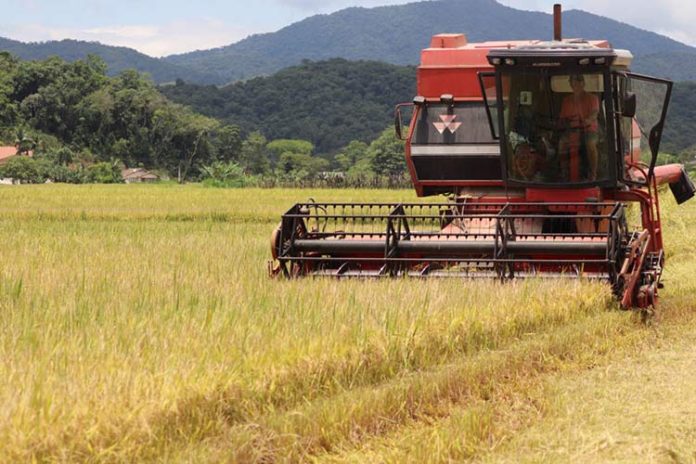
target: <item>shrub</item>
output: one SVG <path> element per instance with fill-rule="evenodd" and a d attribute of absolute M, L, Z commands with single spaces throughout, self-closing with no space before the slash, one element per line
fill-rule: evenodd
<path fill-rule="evenodd" d="M 243 168 L 233 161 L 227 162 L 218 161 L 202 168 L 203 180 L 204 185 L 215 187 L 241 187 L 250 186 L 255 184 L 255 179 L 245 174 Z"/>
<path fill-rule="evenodd" d="M 23 156 L 17 156 L 12 158 L 0 168 L 0 176 L 17 180 L 23 183 L 42 183 L 47 180 L 46 165 L 45 160 L 39 160 Z"/>
<path fill-rule="evenodd" d="M 117 165 L 107 162 L 100 162 L 88 167 L 86 171 L 85 181 L 95 183 L 122 183 L 123 181 L 120 170 Z"/>

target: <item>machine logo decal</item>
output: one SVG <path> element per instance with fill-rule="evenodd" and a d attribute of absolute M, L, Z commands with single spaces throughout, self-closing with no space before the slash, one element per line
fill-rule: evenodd
<path fill-rule="evenodd" d="M 454 122 L 454 121 L 458 115 L 440 115 L 439 117 L 441 121 L 435 122 L 433 124 L 437 131 L 442 135 L 448 129 L 453 135 L 459 127 L 463 124 L 459 122 Z"/>

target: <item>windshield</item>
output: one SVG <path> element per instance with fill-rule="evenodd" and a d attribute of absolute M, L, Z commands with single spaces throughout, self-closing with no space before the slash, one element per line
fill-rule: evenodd
<path fill-rule="evenodd" d="M 412 144 L 469 144 L 498 143 L 492 137 L 489 123 L 484 104 L 480 102 L 458 102 L 453 105 L 439 104 L 427 104 L 419 109 L 412 139 Z"/>
<path fill-rule="evenodd" d="M 600 73 L 570 74 L 552 74 L 544 69 L 502 74 L 502 103 L 504 127 L 503 135 L 506 148 L 507 176 L 509 180 L 528 183 L 574 183 L 601 182 L 610 178 L 610 168 L 606 130 L 606 112 L 604 98 L 604 75 Z"/>

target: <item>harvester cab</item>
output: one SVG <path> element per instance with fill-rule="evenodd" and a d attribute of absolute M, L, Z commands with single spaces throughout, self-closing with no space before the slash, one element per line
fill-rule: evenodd
<path fill-rule="evenodd" d="M 680 204 L 693 196 L 696 189 L 681 165 L 655 166 L 672 86 L 671 81 L 629 73 L 631 52 L 613 49 L 607 41 L 563 40 L 560 36 L 560 7 L 556 7 L 554 41 L 518 41 L 469 43 L 463 34 L 437 34 L 422 54 L 417 73 L 417 94 L 412 103 L 396 106 L 396 133 L 406 139 L 406 162 L 418 197 L 446 193 L 449 201 L 438 203 L 300 203 L 289 209 L 272 235 L 273 274 L 290 277 L 306 275 L 355 276 L 451 276 L 508 279 L 534 276 L 583 277 L 606 280 L 624 307 L 646 307 L 656 304 L 664 258 L 657 186 L 668 182 Z M 640 223 L 630 228 L 625 211 L 630 203 L 638 206 Z M 407 106 L 411 121 L 403 119 Z"/>
<path fill-rule="evenodd" d="M 596 195 L 603 196 L 602 189 L 613 191 L 628 185 L 644 185 L 653 176 L 672 85 L 671 81 L 632 74 L 627 69 L 632 57 L 629 51 L 599 47 L 584 41 L 538 43 L 510 49 L 491 50 L 487 57 L 496 72 L 479 74 L 493 137 L 500 139 L 502 178 L 506 186 L 537 189 L 549 188 L 570 191 L 579 201 L 594 187 Z M 648 165 L 641 169 L 640 138 L 645 138 L 649 143 Z"/>

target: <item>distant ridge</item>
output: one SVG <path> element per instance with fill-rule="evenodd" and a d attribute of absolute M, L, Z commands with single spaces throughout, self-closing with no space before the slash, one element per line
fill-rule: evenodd
<path fill-rule="evenodd" d="M 348 8 L 332 14 L 312 16 L 273 33 L 254 35 L 234 44 L 216 49 L 169 56 L 164 60 L 178 65 L 190 67 L 216 75 L 218 84 L 272 73 L 280 69 L 300 63 L 302 59 L 322 60 L 337 57 L 354 60 L 360 59 L 377 60 L 395 64 L 417 64 L 421 49 L 425 47 L 433 34 L 447 32 L 464 32 L 471 41 L 502 39 L 550 39 L 552 35 L 552 19 L 550 14 L 519 10 L 502 5 L 493 0 L 440 0 L 372 8 Z M 564 11 L 564 36 L 594 39 L 607 39 L 617 48 L 628 48 L 636 57 L 636 67 L 644 72 L 653 66 L 652 73 L 681 80 L 696 80 L 696 49 L 661 35 L 643 30 L 614 20 L 578 10 Z M 684 55 L 693 58 L 685 62 Z"/>
<path fill-rule="evenodd" d="M 305 61 L 299 65 L 286 68 L 271 76 L 256 78 L 222 87 L 178 83 L 177 85 L 160 87 L 161 92 L 171 100 L 189 106 L 195 111 L 241 127 L 244 132 L 259 130 L 269 139 L 294 138 L 309 140 L 315 145 L 318 153 L 334 152 L 355 139 L 368 142 L 374 139 L 392 122 L 395 104 L 411 100 L 416 90 L 415 68 L 411 66 L 400 66 L 374 61 L 348 61 L 341 58 L 317 62 Z"/>
<path fill-rule="evenodd" d="M 194 82 L 209 82 L 214 81 L 216 77 L 205 73 L 146 55 L 126 47 L 109 46 L 96 42 L 90 42 L 67 39 L 59 41 L 54 41 L 27 43 L 0 37 L 0 51 L 7 51 L 25 60 L 41 60 L 53 56 L 57 56 L 68 61 L 75 61 L 86 57 L 91 54 L 100 56 L 107 63 L 109 75 L 115 75 L 126 69 L 136 69 L 141 72 L 148 73 L 156 83 L 174 82 L 177 78 Z"/>
<path fill-rule="evenodd" d="M 197 112 L 241 127 L 244 132 L 259 130 L 269 139 L 298 138 L 311 141 L 321 154 L 334 153 L 354 139 L 368 142 L 376 138 L 382 130 L 393 123 L 393 109 L 397 103 L 409 101 L 415 93 L 416 69 L 412 66 L 401 66 L 371 61 L 347 61 L 342 58 L 316 62 L 305 61 L 299 65 L 286 68 L 270 76 L 256 78 L 222 87 L 180 83 L 159 89 L 167 98 L 190 107 Z M 696 148 L 692 134 L 696 133 L 696 119 L 693 113 L 696 106 L 696 82 L 681 82 L 674 86 L 661 148 L 666 152 L 675 154 L 692 146 L 695 154 Z"/>
<path fill-rule="evenodd" d="M 80 59 L 91 53 L 101 56 L 105 60 L 112 75 L 130 67 L 149 74 L 156 83 L 174 82 L 178 78 L 190 83 L 219 85 L 271 74 L 286 67 L 300 64 L 304 59 L 317 60 L 340 58 L 351 60 L 372 60 L 401 65 L 418 64 L 421 49 L 427 46 L 432 34 L 448 32 L 466 33 L 470 41 L 518 39 L 550 39 L 552 35 L 551 14 L 516 9 L 502 5 L 494 0 L 435 0 L 407 4 L 370 8 L 352 7 L 331 14 L 315 15 L 271 33 L 254 35 L 225 47 L 174 55 L 159 59 L 150 57 L 129 48 L 108 46 L 93 42 L 67 40 L 36 43 L 26 43 L 0 38 L 0 50 L 6 50 L 24 59 L 41 59 L 54 55 L 70 60 Z M 696 49 L 667 37 L 607 18 L 578 10 L 565 11 L 563 30 L 566 37 L 609 40 L 615 48 L 628 48 L 635 56 L 634 67 L 636 71 L 679 80 L 696 80 Z"/>

